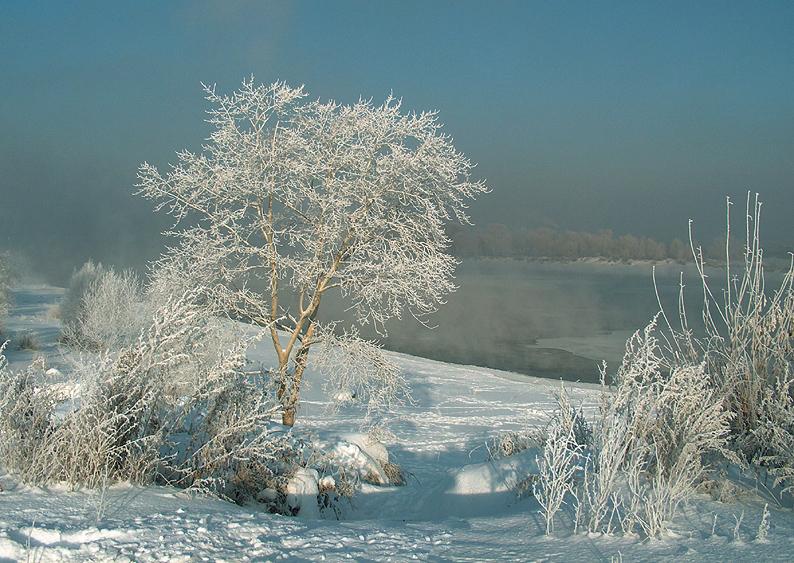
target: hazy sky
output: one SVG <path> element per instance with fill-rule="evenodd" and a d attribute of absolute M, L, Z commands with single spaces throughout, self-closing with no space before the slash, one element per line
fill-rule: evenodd
<path fill-rule="evenodd" d="M 766 238 L 794 242 L 789 224 L 794 204 L 794 2 L 444 2 L 440 1 L 192 2 L 41 2 L 4 0 L 0 4 L 0 246 L 16 246 L 44 257 L 43 269 L 61 273 L 90 256 L 119 264 L 136 263 L 159 252 L 158 231 L 168 223 L 150 213 L 150 204 L 130 195 L 139 162 L 168 163 L 177 149 L 197 146 L 207 134 L 200 81 L 217 83 L 220 90 L 231 91 L 251 72 L 264 83 L 279 79 L 305 86 L 313 96 L 353 102 L 360 95 L 382 99 L 392 90 L 411 109 L 438 109 L 448 131 L 494 190 L 471 208 L 478 223 L 593 229 L 606 228 L 667 239 L 684 234 L 690 216 L 712 236 L 723 215 L 723 195 L 760 191 L 765 201 Z"/>

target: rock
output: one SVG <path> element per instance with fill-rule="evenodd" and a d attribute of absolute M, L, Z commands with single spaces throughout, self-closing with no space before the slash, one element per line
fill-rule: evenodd
<path fill-rule="evenodd" d="M 261 502 L 269 502 L 271 503 L 276 501 L 278 497 L 278 493 L 275 489 L 267 488 L 262 490 L 257 494 L 256 499 Z"/>
<path fill-rule="evenodd" d="M 332 453 L 336 461 L 340 466 L 348 468 L 357 472 L 362 480 L 377 485 L 389 485 L 389 480 L 380 463 L 360 448 L 357 444 L 346 441 L 340 441 L 335 446 Z"/>
<path fill-rule="evenodd" d="M 349 433 L 341 436 L 342 439 L 358 446 L 363 452 L 376 461 L 383 465 L 389 462 L 389 453 L 385 446 L 380 442 L 363 433 Z"/>

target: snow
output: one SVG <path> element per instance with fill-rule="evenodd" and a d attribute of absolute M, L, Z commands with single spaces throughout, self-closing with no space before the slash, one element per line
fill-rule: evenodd
<path fill-rule="evenodd" d="M 358 432 L 341 434 L 340 438 L 359 447 L 362 452 L 378 463 L 384 464 L 389 462 L 389 456 L 387 448 L 379 441 L 371 437 L 367 434 Z"/>
<path fill-rule="evenodd" d="M 287 503 L 294 513 L 298 513 L 303 518 L 315 519 L 320 518 L 320 512 L 317 503 L 317 497 L 319 493 L 319 475 L 317 471 L 313 469 L 300 468 L 290 480 L 287 485 Z"/>
<path fill-rule="evenodd" d="M 294 478 L 289 491 L 301 508 L 299 518 L 269 514 L 255 506 L 241 507 L 218 499 L 192 496 L 174 488 L 117 484 L 104 492 L 33 488 L 20 485 L 12 476 L 0 473 L 0 561 L 283 561 L 407 561 L 412 559 L 438 561 L 788 561 L 794 551 L 794 517 L 761 490 L 748 489 L 721 503 L 703 494 L 683 510 L 667 538 L 652 541 L 627 536 L 601 537 L 571 532 L 572 512 L 564 507 L 554 536 L 544 537 L 545 524 L 531 495 L 517 495 L 516 484 L 536 470 L 537 449 L 490 462 L 485 442 L 496 434 L 544 424 L 560 382 L 479 368 L 442 363 L 389 352 L 404 372 L 414 400 L 386 414 L 384 422 L 394 436 L 374 441 L 360 430 L 365 414 L 351 406 L 331 411 L 316 374 L 307 372 L 308 387 L 295 431 L 312 433 L 350 455 L 356 463 L 387 461 L 399 464 L 406 476 L 406 486 L 381 486 L 367 482 L 338 519 L 312 511 L 310 500 L 318 488 L 317 475 L 309 469 Z M 53 287 L 31 287 L 15 290 L 16 308 L 7 324 L 10 331 L 33 330 L 42 342 L 38 351 L 9 350 L 9 361 L 17 369 L 37 355 L 44 355 L 56 378 L 68 375 L 68 362 L 57 345 L 58 324 L 50 312 L 62 293 Z M 566 384 L 575 403 L 583 402 L 586 410 L 594 407 L 599 389 L 588 384 Z M 757 531 L 768 502 L 770 527 L 767 540 L 757 541 Z M 262 346 L 255 354 L 265 361 L 273 351 Z M 740 517 L 739 539 L 733 532 Z"/>

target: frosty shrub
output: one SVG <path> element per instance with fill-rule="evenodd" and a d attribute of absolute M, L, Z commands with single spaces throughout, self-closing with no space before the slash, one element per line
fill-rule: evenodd
<path fill-rule="evenodd" d="M 304 91 L 281 82 L 261 86 L 250 79 L 230 95 L 217 94 L 214 87 L 206 87 L 211 132 L 201 154 L 179 151 L 177 163 L 164 173 L 146 163 L 139 170 L 139 193 L 186 225 L 176 236 L 180 239 L 169 259 L 192 262 L 204 275 L 202 282 L 224 297 L 232 316 L 268 329 L 277 360 L 273 372 L 284 425 L 294 425 L 303 378 L 311 347 L 319 341 L 318 315 L 324 295 L 331 290 L 343 294 L 360 324 L 371 322 L 381 331 L 386 321 L 407 311 L 419 317 L 432 313 L 454 287 L 452 275 L 457 262 L 446 251 L 451 243 L 443 227 L 450 219 L 467 223 L 466 203 L 487 189 L 482 182 L 471 180 L 472 163 L 455 149 L 450 138 L 443 134 L 435 113 L 402 113 L 400 102 L 390 97 L 382 105 L 363 99 L 351 105 L 308 99 Z M 378 366 L 373 374 L 390 378 L 370 399 L 393 387 L 393 370 Z M 373 349 L 344 341 L 345 354 L 355 349 L 371 356 Z"/>
<path fill-rule="evenodd" d="M 78 403 L 66 413 L 56 417 L 54 408 L 61 402 L 35 363 L 27 372 L 15 373 L 2 369 L 0 416 L 0 447 L 4 466 L 18 474 L 22 481 L 39 484 L 64 482 L 72 486 L 97 487 L 119 479 L 148 484 L 159 476 L 183 483 L 185 476 L 195 474 L 197 466 L 206 468 L 210 462 L 196 463 L 195 459 L 223 443 L 237 456 L 250 459 L 267 428 L 262 425 L 263 408 L 241 398 L 244 390 L 249 397 L 253 388 L 245 386 L 245 350 L 258 336 L 237 335 L 228 339 L 229 326 L 213 315 L 198 291 L 173 295 L 156 310 L 150 323 L 131 345 L 76 360 L 81 392 Z M 222 467 L 215 456 L 219 477 L 231 478 L 228 467 Z M 237 390 L 236 400 L 218 398 L 231 388 Z M 194 478 L 207 478 L 208 469 Z M 177 439 L 188 435 L 194 442 Z"/>
<path fill-rule="evenodd" d="M 261 392 L 271 382 L 260 374 L 238 374 L 234 377 L 228 377 L 214 385 L 208 385 L 206 397 L 195 403 L 183 438 L 188 441 L 181 454 L 185 458 L 180 465 L 178 481 L 193 490 L 216 494 L 240 504 L 254 500 L 264 490 L 282 491 L 288 477 L 299 465 L 300 454 L 289 436 L 273 431 L 271 418 L 277 411 L 276 401 Z"/>
<path fill-rule="evenodd" d="M 639 331 L 629 340 L 624 358 L 615 378 L 614 392 L 604 397 L 599 418 L 595 424 L 593 453 L 586 467 L 583 493 L 588 512 L 590 531 L 612 532 L 618 524 L 627 532 L 641 532 L 648 536 L 660 536 L 674 516 L 679 506 L 694 494 L 712 459 L 736 459 L 728 447 L 731 413 L 726 411 L 720 395 L 710 385 L 703 363 L 666 366 L 654 319 L 643 331 Z"/>
<path fill-rule="evenodd" d="M 98 276 L 89 286 L 83 297 L 81 314 L 71 328 L 74 332 L 73 340 L 93 349 L 116 349 L 133 343 L 145 326 L 147 313 L 151 314 L 152 310 L 145 310 L 141 283 L 132 271 L 119 273 L 109 269 Z"/>
<path fill-rule="evenodd" d="M 721 459 L 737 460 L 728 447 L 729 425 L 733 415 L 726 410 L 721 395 L 709 386 L 705 364 L 674 366 L 669 374 L 661 372 L 651 381 L 634 380 L 633 385 L 648 385 L 647 399 L 635 401 L 633 417 L 639 421 L 648 421 L 648 426 L 635 425 L 638 441 L 629 452 L 628 486 L 632 493 L 631 513 L 646 534 L 653 536 L 663 532 L 680 504 L 690 498 L 707 470 L 708 460 Z M 639 353 L 633 367 L 633 372 L 645 377 L 643 354 Z M 644 340 L 638 346 L 649 346 L 653 343 L 647 335 Z M 633 377 L 632 371 L 625 371 L 622 377 Z"/>
<path fill-rule="evenodd" d="M 6 470 L 21 475 L 31 475 L 31 481 L 35 483 L 40 467 L 48 464 L 47 455 L 43 448 L 49 443 L 53 428 L 53 418 L 54 408 L 62 399 L 52 387 L 44 384 L 44 364 L 40 360 L 33 363 L 23 372 L 15 373 L 10 370 L 4 355 L 5 345 L 0 345 L 0 461 Z"/>
<path fill-rule="evenodd" d="M 541 435 L 530 430 L 520 430 L 516 431 L 504 432 L 488 440 L 486 444 L 489 460 L 497 460 L 505 458 L 539 445 L 543 443 L 544 439 Z"/>
<path fill-rule="evenodd" d="M 368 420 L 390 408 L 396 403 L 410 398 L 406 390 L 407 386 L 399 368 L 387 358 L 382 349 L 374 343 L 360 338 L 355 330 L 338 335 L 330 327 L 318 335 L 320 348 L 312 363 L 314 367 L 326 375 L 324 383 L 326 393 L 337 400 L 333 404 L 360 404 L 365 406 Z"/>
<path fill-rule="evenodd" d="M 626 353 L 614 379 L 613 389 L 603 391 L 599 412 L 592 424 L 588 423 L 580 410 L 573 408 L 564 390 L 558 395 L 555 415 L 547 431 L 535 481 L 534 493 L 545 519 L 547 534 L 553 531 L 555 515 L 565 503 L 576 509 L 576 527 L 581 523 L 591 532 L 611 533 L 620 530 L 652 537 L 663 534 L 682 503 L 692 497 L 713 463 L 726 459 L 737 461 L 728 444 L 731 413 L 726 411 L 720 395 L 710 386 L 704 363 L 670 366 L 665 361 L 655 319 L 645 329 L 636 333 L 627 343 Z"/>
<path fill-rule="evenodd" d="M 274 382 L 265 369 L 251 365 L 246 358 L 248 348 L 263 337 L 263 330 L 251 331 L 223 316 L 225 306 L 200 288 L 186 291 L 182 286 L 169 295 L 164 289 L 173 270 L 155 274 L 143 305 L 152 308 L 152 317 L 131 343 L 74 358 L 74 373 L 79 382 L 80 396 L 71 404 L 47 378 L 46 367 L 40 360 L 22 372 L 11 372 L 0 358 L 0 464 L 23 482 L 40 485 L 63 483 L 73 487 L 103 488 L 114 482 L 168 483 L 201 493 L 212 494 L 238 503 L 261 502 L 273 511 L 291 514 L 300 509 L 288 502 L 288 486 L 293 475 L 312 464 L 324 475 L 336 475 L 335 486 L 324 491 L 325 506 L 336 511 L 338 502 L 357 490 L 359 481 L 347 479 L 332 456 L 316 448 L 310 441 L 298 438 L 270 421 L 279 410 Z"/>
<path fill-rule="evenodd" d="M 39 349 L 41 345 L 38 337 L 35 332 L 28 330 L 15 334 L 14 343 L 17 349 L 21 350 L 34 351 Z"/>
<path fill-rule="evenodd" d="M 76 347 L 94 351 L 116 349 L 131 344 L 145 327 L 157 306 L 145 308 L 142 284 L 135 274 L 128 271 L 117 273 L 112 268 L 106 269 L 89 262 L 73 276 L 74 293 L 69 289 L 62 303 L 62 340 Z M 71 301 L 78 294 L 82 295 L 79 306 L 72 306 Z M 70 316 L 64 320 L 63 315 L 65 309 Z"/>
<path fill-rule="evenodd" d="M 574 496 L 575 478 L 581 471 L 581 465 L 592 439 L 591 433 L 581 411 L 574 408 L 563 387 L 557 397 L 557 407 L 556 412 L 548 427 L 541 456 L 538 460 L 538 477 L 534 484 L 534 495 L 540 505 L 546 524 L 546 535 L 551 534 L 554 529 L 554 517 L 566 501 Z"/>
<path fill-rule="evenodd" d="M 765 392 L 760 404 L 760 414 L 757 426 L 752 430 L 753 438 L 758 444 L 753 460 L 760 466 L 766 468 L 773 477 L 777 486 L 782 486 L 783 491 L 790 494 L 794 489 L 794 399 L 792 395 L 792 380 L 782 378 L 773 383 Z"/>
<path fill-rule="evenodd" d="M 59 308 L 59 316 L 64 329 L 71 330 L 80 322 L 84 308 L 84 299 L 89 290 L 92 286 L 101 276 L 106 271 L 102 264 L 89 261 L 82 265 L 79 269 L 73 272 Z"/>
<path fill-rule="evenodd" d="M 638 331 L 627 341 L 626 352 L 609 391 L 603 392 L 599 414 L 593 425 L 592 444 L 583 450 L 565 445 L 566 425 L 551 426 L 540 465 L 537 496 L 546 517 L 548 531 L 567 493 L 577 501 L 577 524 L 581 518 L 590 532 L 612 533 L 617 530 L 649 536 L 662 535 L 682 504 L 692 497 L 708 472 L 725 462 L 753 462 L 768 470 L 785 491 L 794 487 L 794 405 L 792 387 L 794 356 L 794 269 L 790 266 L 778 288 L 770 291 L 766 288 L 759 228 L 761 203 L 747 196 L 744 260 L 737 273 L 732 262 L 729 200 L 728 204 L 724 286 L 718 293 L 712 289 L 701 249 L 690 242 L 703 289 L 702 332 L 690 328 L 681 282 L 677 327 L 673 327 L 663 307 L 659 315 L 642 331 Z M 569 468 L 576 455 L 584 456 L 581 482 L 569 484 L 576 473 Z M 607 380 L 604 366 L 601 381 Z"/>
<path fill-rule="evenodd" d="M 702 314 L 704 328 L 701 333 L 690 328 L 688 318 L 692 314 L 683 307 L 683 282 L 677 327 L 673 327 L 666 315 L 665 354 L 668 364 L 673 366 L 702 361 L 710 388 L 720 397 L 731 416 L 730 446 L 744 460 L 767 469 L 785 489 L 794 486 L 794 404 L 792 398 L 794 355 L 794 257 L 777 288 L 767 287 L 760 233 L 761 203 L 756 195 L 753 201 L 748 193 L 745 216 L 743 257 L 738 267 L 732 261 L 730 199 L 728 204 L 723 287 L 716 289 L 712 281 L 716 277 L 707 275 L 702 249 L 690 243 L 700 278 L 704 300 Z"/>
<path fill-rule="evenodd" d="M 3 335 L 3 322 L 9 311 L 9 287 L 12 281 L 12 274 L 7 256 L 4 254 L 0 253 L 0 343 L 2 343 Z"/>

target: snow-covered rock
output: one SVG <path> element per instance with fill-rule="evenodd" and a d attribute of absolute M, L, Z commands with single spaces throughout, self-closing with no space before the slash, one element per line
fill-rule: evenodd
<path fill-rule="evenodd" d="M 275 489 L 269 488 L 265 488 L 258 492 L 255 498 L 259 501 L 265 503 L 271 503 L 275 502 L 278 498 L 278 493 Z"/>
<path fill-rule="evenodd" d="M 302 517 L 315 519 L 320 517 L 320 513 L 317 499 L 319 492 L 319 475 L 317 471 L 313 469 L 299 468 L 287 484 L 286 490 L 287 496 L 286 502 L 291 511 L 295 514 Z"/>
<path fill-rule="evenodd" d="M 378 485 L 389 485 L 389 479 L 380 463 L 374 458 L 364 451 L 357 444 L 349 442 L 345 440 L 340 440 L 333 448 L 331 452 L 335 462 L 339 465 L 349 470 L 355 471 L 363 481 Z"/>
<path fill-rule="evenodd" d="M 336 480 L 331 476 L 325 476 L 320 479 L 318 483 L 320 491 L 325 491 L 334 490 L 336 487 Z"/>
<path fill-rule="evenodd" d="M 356 445 L 366 454 L 374 460 L 383 465 L 389 462 L 389 453 L 385 446 L 379 441 L 364 433 L 348 433 L 340 435 L 342 439 Z"/>
<path fill-rule="evenodd" d="M 514 491 L 517 485 L 529 477 L 538 473 L 537 457 L 543 454 L 538 448 L 531 448 L 502 459 L 467 465 L 459 469 L 451 471 L 452 485 L 448 493 L 458 495 L 481 495 Z"/>

